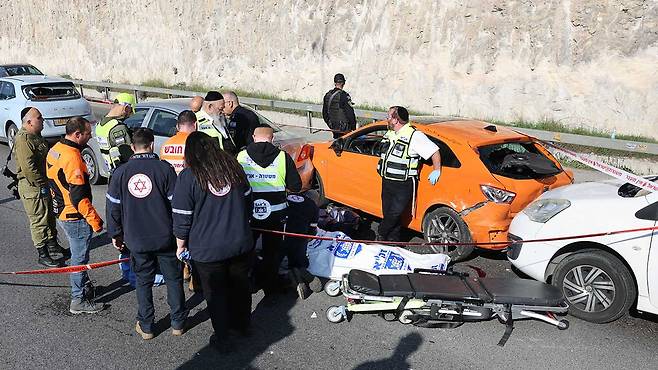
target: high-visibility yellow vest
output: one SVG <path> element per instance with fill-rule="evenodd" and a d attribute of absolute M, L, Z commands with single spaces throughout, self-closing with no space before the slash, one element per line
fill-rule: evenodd
<path fill-rule="evenodd" d="M 420 156 L 416 155 L 412 156 L 408 153 L 412 135 L 417 130 L 408 123 L 397 132 L 390 130 L 385 134 L 382 142 L 383 147 L 378 164 L 378 171 L 379 175 L 386 179 L 400 181 L 405 181 L 411 177 L 418 177 L 419 160 Z"/>
<path fill-rule="evenodd" d="M 202 110 L 195 113 L 197 118 L 197 130 L 203 132 L 212 137 L 217 138 L 221 149 L 224 150 L 223 140 L 223 136 L 215 126 L 214 121 L 212 117 Z"/>
<path fill-rule="evenodd" d="M 110 118 L 106 117 L 101 122 L 96 125 L 95 130 L 96 137 L 102 157 L 109 170 L 112 171 L 121 164 L 122 160 L 127 160 L 127 158 L 122 159 L 120 148 L 122 146 L 130 146 L 131 140 L 129 130 L 122 120 L 115 118 Z"/>
<path fill-rule="evenodd" d="M 255 162 L 248 154 L 246 150 L 242 150 L 237 157 L 238 162 L 242 165 L 253 192 L 254 199 L 253 217 L 258 220 L 264 220 L 273 212 L 284 210 L 288 207 L 286 195 L 286 153 L 281 151 L 272 163 L 266 167 L 262 167 Z"/>

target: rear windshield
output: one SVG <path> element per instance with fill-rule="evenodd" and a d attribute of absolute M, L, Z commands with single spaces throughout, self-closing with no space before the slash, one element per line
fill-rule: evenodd
<path fill-rule="evenodd" d="M 3 67 L 7 76 L 28 75 L 43 75 L 43 73 L 36 68 L 30 65 L 17 65 L 15 66 L 5 66 Z"/>
<path fill-rule="evenodd" d="M 618 190 L 618 195 L 622 197 L 629 198 L 643 196 L 650 194 L 648 190 L 644 189 L 630 183 L 624 183 Z M 658 176 L 645 176 L 644 179 L 654 182 L 658 182 Z"/>
<path fill-rule="evenodd" d="M 63 100 L 80 98 L 80 95 L 74 86 L 72 82 L 62 82 L 58 83 L 44 83 L 24 86 L 23 91 L 25 95 L 29 100 L 38 101 Z"/>
<path fill-rule="evenodd" d="M 481 160 L 490 172 L 493 174 L 515 179 L 534 179 L 547 177 L 555 175 L 561 172 L 560 168 L 540 151 L 533 142 L 507 142 L 479 147 L 478 150 Z"/>

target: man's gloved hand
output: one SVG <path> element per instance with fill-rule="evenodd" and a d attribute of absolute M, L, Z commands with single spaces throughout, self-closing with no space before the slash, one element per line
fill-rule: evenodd
<path fill-rule="evenodd" d="M 429 182 L 433 185 L 434 185 L 438 182 L 439 176 L 440 178 L 441 173 L 440 169 L 436 169 L 432 171 L 428 177 Z"/>

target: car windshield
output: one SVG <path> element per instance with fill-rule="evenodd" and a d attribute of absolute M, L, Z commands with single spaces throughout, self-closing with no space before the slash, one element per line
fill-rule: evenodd
<path fill-rule="evenodd" d="M 58 82 L 56 83 L 43 83 L 24 86 L 23 91 L 26 97 L 30 100 L 37 101 L 41 101 L 77 99 L 81 97 L 72 82 Z"/>
<path fill-rule="evenodd" d="M 478 148 L 480 158 L 490 172 L 493 174 L 515 179 L 537 179 L 555 175 L 561 172 L 561 169 L 552 161 L 543 154 L 536 146 L 538 144 L 528 141 L 516 141 L 514 142 L 506 142 L 483 146 Z"/>
<path fill-rule="evenodd" d="M 7 76 L 30 75 L 43 75 L 43 73 L 33 66 L 29 65 L 15 65 L 13 66 L 4 66 L 5 71 Z"/>
<path fill-rule="evenodd" d="M 630 198 L 638 196 L 642 196 L 647 195 L 649 191 L 637 186 L 630 183 L 622 184 L 618 190 L 618 195 L 625 198 Z M 645 176 L 644 179 L 654 182 L 658 179 L 658 175 L 654 175 L 650 176 Z"/>

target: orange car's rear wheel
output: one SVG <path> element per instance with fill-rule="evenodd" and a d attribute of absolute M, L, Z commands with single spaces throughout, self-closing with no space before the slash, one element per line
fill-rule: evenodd
<path fill-rule="evenodd" d="M 442 243 L 468 243 L 473 241 L 468 227 L 461 217 L 453 210 L 447 207 L 439 207 L 426 214 L 423 220 L 423 232 L 425 240 L 429 242 Z M 424 248 L 419 248 L 420 253 L 443 253 L 449 255 L 453 262 L 464 260 L 474 251 L 474 245 L 460 245 L 456 246 L 444 245 L 431 245 Z"/>

